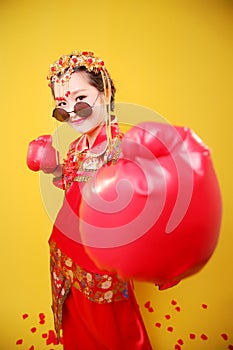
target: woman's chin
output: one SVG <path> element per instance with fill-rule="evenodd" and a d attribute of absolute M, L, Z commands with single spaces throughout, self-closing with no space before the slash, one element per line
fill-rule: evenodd
<path fill-rule="evenodd" d="M 82 133 L 82 134 L 87 132 L 89 128 L 88 129 L 87 124 L 85 128 L 85 125 L 86 119 L 79 119 L 71 122 L 69 122 L 69 126 L 73 128 L 76 131 L 80 133 Z"/>
<path fill-rule="evenodd" d="M 82 134 L 91 134 L 101 127 L 106 123 L 103 121 L 102 120 L 93 125 L 93 123 L 88 123 L 88 121 L 89 120 L 85 119 L 82 121 L 75 121 L 69 122 L 69 125 L 76 131 Z"/>

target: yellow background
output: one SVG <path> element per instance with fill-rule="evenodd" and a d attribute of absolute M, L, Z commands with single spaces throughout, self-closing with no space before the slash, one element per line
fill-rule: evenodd
<path fill-rule="evenodd" d="M 56 1 L 2 0 L 0 4 L 1 16 L 0 20 L 1 120 L 1 301 L 0 350 L 31 349 L 39 350 L 61 348 L 54 345 L 47 345 L 41 335 L 52 328 L 52 316 L 50 310 L 50 289 L 47 242 L 51 228 L 51 223 L 42 205 L 38 175 L 28 170 L 25 163 L 28 141 L 42 134 L 53 133 L 53 124 L 50 116 L 52 103 L 46 80 L 49 65 L 62 54 L 77 49 L 93 51 L 104 59 L 114 79 L 118 90 L 117 101 L 139 104 L 157 111 L 173 124 L 190 126 L 210 146 L 222 191 L 224 211 L 220 240 L 212 259 L 200 273 L 183 281 L 174 288 L 159 293 L 154 285 L 136 283 L 136 293 L 155 350 L 173 350 L 179 339 L 183 340 L 182 350 L 222 350 L 233 344 L 233 280 L 232 276 L 233 258 L 232 172 L 233 80 L 233 2 L 229 0 L 190 0 L 158 1 L 120 0 Z M 42 312 L 46 314 L 46 323 L 42 326 L 37 315 Z M 144 305 L 148 300 L 154 312 L 150 312 Z M 190 333 L 196 333 L 196 340 L 189 339 Z M 23 339 L 23 345 L 15 345 L 18 339 Z M 228 334 L 228 341 L 222 338 L 221 333 Z M 208 340 L 202 340 L 201 334 L 208 335 Z M 34 334 L 30 329 L 34 326 L 38 329 Z M 168 326 L 173 326 L 173 333 L 167 330 Z M 160 329 L 154 325 L 158 322 L 162 323 Z M 24 313 L 30 316 L 26 319 L 21 318 Z M 176 306 L 172 305 L 171 300 L 177 301 Z M 203 303 L 208 305 L 207 310 L 202 307 Z M 180 307 L 180 312 L 176 311 L 175 306 Z M 164 315 L 171 315 L 169 321 Z"/>

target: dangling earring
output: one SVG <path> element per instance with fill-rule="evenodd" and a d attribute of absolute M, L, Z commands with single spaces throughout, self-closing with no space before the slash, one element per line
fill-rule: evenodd
<path fill-rule="evenodd" d="M 101 70 L 102 82 L 103 80 L 104 95 L 106 103 L 107 120 L 106 121 L 106 129 L 107 141 L 110 148 L 111 148 L 112 143 L 111 122 L 111 85 L 110 80 L 105 70 Z"/>

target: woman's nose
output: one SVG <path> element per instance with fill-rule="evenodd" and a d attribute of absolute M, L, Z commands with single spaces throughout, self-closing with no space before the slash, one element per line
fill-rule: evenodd
<path fill-rule="evenodd" d="M 72 111 L 68 112 L 71 119 L 75 117 L 76 116 L 76 112 L 75 114 L 74 110 L 70 110 Z"/>

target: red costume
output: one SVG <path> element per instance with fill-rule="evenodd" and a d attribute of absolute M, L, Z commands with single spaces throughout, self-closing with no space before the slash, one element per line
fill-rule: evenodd
<path fill-rule="evenodd" d="M 66 191 L 65 200 L 55 222 L 50 240 L 51 258 L 51 269 L 53 300 L 53 308 L 56 331 L 59 339 L 61 327 L 63 330 L 63 340 L 65 350 L 85 349 L 89 350 L 100 349 L 136 349 L 144 350 L 152 349 L 134 295 L 131 283 L 122 280 L 118 275 L 99 269 L 86 253 L 81 241 L 79 230 L 79 207 L 81 199 L 81 185 L 86 182 L 98 168 L 115 163 L 120 153 L 120 146 L 122 135 L 117 126 L 113 125 L 111 147 L 106 147 L 106 130 L 104 126 L 96 139 L 92 149 L 96 151 L 103 147 L 107 149 L 100 156 L 88 157 L 88 143 L 85 135 L 72 143 L 65 161 L 62 182 Z M 59 184 L 59 180 L 54 180 L 55 184 Z"/>

